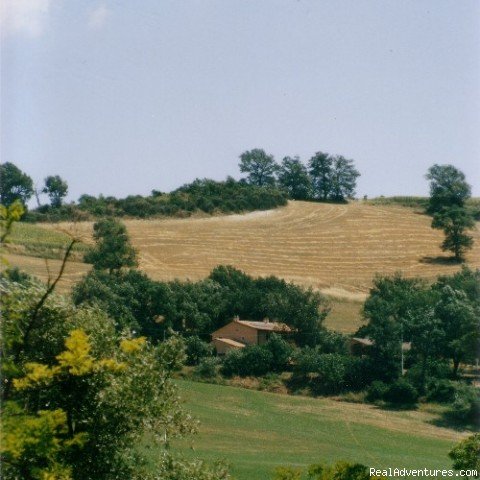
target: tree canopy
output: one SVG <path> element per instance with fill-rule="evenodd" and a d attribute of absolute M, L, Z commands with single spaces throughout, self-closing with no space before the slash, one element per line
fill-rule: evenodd
<path fill-rule="evenodd" d="M 241 173 L 247 173 L 247 181 L 251 184 L 256 185 L 261 187 L 275 184 L 275 174 L 277 170 L 277 165 L 272 155 L 268 155 L 263 149 L 256 148 L 249 151 L 246 151 L 240 155 L 240 161 L 239 165 Z"/>
<path fill-rule="evenodd" d="M 45 185 L 42 191 L 48 195 L 50 199 L 52 207 L 60 207 L 62 203 L 63 199 L 68 193 L 68 186 L 67 182 L 57 175 L 46 177 L 44 181 Z"/>
<path fill-rule="evenodd" d="M 16 200 L 20 200 L 24 205 L 31 198 L 34 192 L 32 179 L 12 163 L 8 162 L 0 164 L 0 203 L 5 206 L 9 206 Z"/>
<path fill-rule="evenodd" d="M 132 267 L 137 265 L 135 249 L 131 246 L 125 225 L 121 222 L 112 218 L 108 218 L 95 223 L 93 237 L 97 244 L 87 252 L 84 257 L 84 261 L 93 264 L 94 269 L 99 270 L 107 270 L 111 273 L 119 270 L 124 267 Z"/>
<path fill-rule="evenodd" d="M 342 156 L 333 156 L 329 154 L 321 152 L 317 152 L 309 161 L 309 173 L 312 180 L 314 197 L 321 200 L 344 201 L 351 198 L 355 195 L 356 181 L 360 174 L 355 168 L 353 160 L 349 160 Z"/>
<path fill-rule="evenodd" d="M 440 165 L 436 164 L 429 168 L 426 178 L 430 181 L 430 198 L 427 212 L 433 214 L 440 211 L 445 207 L 453 207 L 451 206 L 463 207 L 466 200 L 471 196 L 471 187 L 466 181 L 465 174 L 452 165 Z"/>
<path fill-rule="evenodd" d="M 278 169 L 278 180 L 279 186 L 286 190 L 291 198 L 297 200 L 307 200 L 311 195 L 311 180 L 308 174 L 307 168 L 303 165 L 298 157 L 293 158 L 289 157 L 285 157 Z"/>

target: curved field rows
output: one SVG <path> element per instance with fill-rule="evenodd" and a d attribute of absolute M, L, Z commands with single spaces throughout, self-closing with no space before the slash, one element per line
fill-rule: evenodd
<path fill-rule="evenodd" d="M 359 300 L 368 289 L 375 273 L 390 274 L 400 270 L 409 276 L 422 276 L 430 278 L 458 270 L 459 266 L 444 261 L 449 257 L 439 247 L 443 237 L 442 232 L 430 229 L 430 218 L 406 208 L 368 205 L 358 202 L 345 205 L 323 204 L 304 202 L 290 202 L 286 208 L 247 214 L 205 218 L 144 220 L 127 220 L 126 223 L 134 245 L 140 252 L 140 267 L 155 279 L 199 279 L 205 277 L 215 265 L 231 264 L 255 276 L 276 275 L 297 283 L 321 289 L 331 295 Z M 468 256 L 469 264 L 480 268 L 480 232 L 475 230 L 475 246 Z M 91 222 L 68 227 L 87 238 L 91 235 Z"/>

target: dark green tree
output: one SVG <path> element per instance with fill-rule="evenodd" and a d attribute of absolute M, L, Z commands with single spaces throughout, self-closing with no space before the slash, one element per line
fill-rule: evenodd
<path fill-rule="evenodd" d="M 357 178 L 361 175 L 354 166 L 353 160 L 349 160 L 341 156 L 336 156 L 333 160 L 331 179 L 331 199 L 335 201 L 344 201 L 353 198 L 355 194 L 356 184 Z"/>
<path fill-rule="evenodd" d="M 117 272 L 124 267 L 134 267 L 137 265 L 135 249 L 131 245 L 125 225 L 121 222 L 114 219 L 104 219 L 94 224 L 94 230 L 93 237 L 97 244 L 87 252 L 84 258 L 85 262 L 93 264 L 94 269 L 99 270 L 108 270 L 110 273 Z"/>
<path fill-rule="evenodd" d="M 321 200 L 344 201 L 351 198 L 355 195 L 356 181 L 360 174 L 354 166 L 353 160 L 349 160 L 341 156 L 332 156 L 326 153 L 318 152 L 309 160 L 309 172 L 312 179 L 314 197 Z"/>
<path fill-rule="evenodd" d="M 471 190 L 470 186 L 465 179 L 465 174 L 452 165 L 442 165 L 434 164 L 428 171 L 426 177 L 430 182 L 430 195 L 429 204 L 427 208 L 427 213 L 434 214 L 441 211 L 443 208 L 452 206 L 463 207 L 466 201 L 471 195 Z"/>
<path fill-rule="evenodd" d="M 0 203 L 5 206 L 9 206 L 16 200 L 20 200 L 24 205 L 31 198 L 34 192 L 33 187 L 33 182 L 31 178 L 12 163 L 8 162 L 0 165 Z"/>
<path fill-rule="evenodd" d="M 367 326 L 363 328 L 363 334 L 372 339 L 374 343 L 369 352 L 376 380 L 391 381 L 402 374 L 401 362 L 402 354 L 402 343 L 408 340 L 408 321 L 412 311 L 416 310 L 424 301 L 422 293 L 426 288 L 425 284 L 419 279 L 407 279 L 398 274 L 391 277 L 376 277 L 372 288 L 363 308 L 363 315 L 368 321 Z"/>
<path fill-rule="evenodd" d="M 42 192 L 49 196 L 52 207 L 60 207 L 62 204 L 63 198 L 67 195 L 68 191 L 68 186 L 67 182 L 57 175 L 46 177 L 44 181 L 45 185 Z"/>
<path fill-rule="evenodd" d="M 458 261 L 463 261 L 466 251 L 473 247 L 473 237 L 464 232 L 475 227 L 475 222 L 470 212 L 463 206 L 454 205 L 449 207 L 445 207 L 435 213 L 432 222 L 432 228 L 444 230 L 445 238 L 441 246 L 442 250 L 446 251 L 450 251 L 454 254 L 454 258 Z"/>
<path fill-rule="evenodd" d="M 297 200 L 307 200 L 311 195 L 311 180 L 306 168 L 301 162 L 298 157 L 293 158 L 289 157 L 285 157 L 282 162 L 278 170 L 278 181 L 280 186 L 287 191 L 291 198 Z"/>
<path fill-rule="evenodd" d="M 240 161 L 239 165 L 241 173 L 247 173 L 247 181 L 251 184 L 259 186 L 275 185 L 275 174 L 278 167 L 272 155 L 268 155 L 263 149 L 256 148 L 249 151 L 246 151 L 240 155 Z"/>
<path fill-rule="evenodd" d="M 440 327 L 444 333 L 444 355 L 452 360 L 453 366 L 453 373 L 456 377 L 461 361 L 473 361 L 478 354 L 480 333 L 480 309 L 468 299 L 467 295 L 463 291 L 454 289 L 448 285 L 439 288 L 439 299 L 435 306 L 435 316 L 440 322 Z"/>
<path fill-rule="evenodd" d="M 309 165 L 309 171 L 312 181 L 313 195 L 314 197 L 325 201 L 329 199 L 332 187 L 331 182 L 332 168 L 333 158 L 328 153 L 318 152 L 309 160 L 308 167 Z"/>

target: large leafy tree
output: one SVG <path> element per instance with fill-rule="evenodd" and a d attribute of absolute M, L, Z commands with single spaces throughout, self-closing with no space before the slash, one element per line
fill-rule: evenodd
<path fill-rule="evenodd" d="M 24 205 L 31 198 L 34 192 L 32 179 L 12 163 L 8 162 L 0 165 L 0 203 L 5 206 L 9 206 L 16 200 L 20 200 Z"/>
<path fill-rule="evenodd" d="M 403 342 L 409 340 L 408 324 L 411 319 L 412 312 L 424 304 L 425 297 L 423 293 L 426 288 L 425 284 L 419 279 L 408 279 L 399 274 L 390 277 L 386 276 L 375 278 L 373 286 L 363 308 L 363 317 L 368 320 L 368 324 L 362 329 L 364 334 L 371 338 L 375 342 L 369 351 L 376 378 L 382 380 L 392 380 L 402 374 L 401 367 L 401 350 Z"/>
<path fill-rule="evenodd" d="M 480 309 L 476 303 L 472 303 L 465 292 L 461 290 L 457 290 L 448 285 L 442 286 L 438 285 L 434 285 L 434 289 L 437 290 L 438 300 L 435 306 L 435 315 L 439 322 L 444 335 L 444 349 L 443 354 L 453 362 L 453 373 L 456 377 L 460 362 L 469 361 L 473 362 L 478 353 L 480 333 Z"/>
<path fill-rule="evenodd" d="M 125 225 L 121 222 L 115 219 L 108 218 L 95 223 L 93 237 L 97 244 L 87 252 L 84 258 L 85 262 L 93 264 L 94 269 L 99 270 L 107 270 L 111 273 L 120 271 L 124 267 L 133 267 L 137 265 L 135 249 L 131 246 Z"/>
<path fill-rule="evenodd" d="M 318 152 L 308 161 L 309 171 L 312 181 L 313 193 L 314 197 L 323 200 L 329 199 L 332 187 L 331 183 L 331 179 L 333 159 L 328 153 Z"/>
<path fill-rule="evenodd" d="M 454 254 L 454 258 L 458 261 L 462 261 L 467 250 L 472 248 L 473 244 L 473 237 L 464 232 L 475 227 L 475 222 L 470 212 L 465 207 L 456 205 L 449 207 L 445 207 L 435 213 L 432 222 L 432 228 L 444 230 L 445 238 L 441 246 L 442 250 L 446 251 L 450 251 Z"/>
<path fill-rule="evenodd" d="M 256 148 L 249 151 L 246 151 L 240 155 L 240 161 L 239 165 L 241 173 L 247 173 L 247 181 L 251 184 L 259 186 L 275 185 L 275 174 L 278 167 L 272 155 L 268 155 L 263 149 Z"/>
<path fill-rule="evenodd" d="M 326 153 L 318 152 L 309 160 L 309 172 L 312 179 L 313 189 L 315 198 L 323 200 L 344 201 L 351 198 L 355 195 L 356 182 L 360 174 L 354 165 L 353 160 L 349 160 L 342 156 L 332 156 Z"/>
<path fill-rule="evenodd" d="M 353 160 L 349 160 L 341 156 L 336 156 L 333 161 L 331 179 L 331 198 L 335 201 L 342 201 L 355 197 L 356 181 L 360 174 L 354 166 Z"/>
<path fill-rule="evenodd" d="M 57 175 L 46 177 L 44 181 L 45 185 L 42 192 L 47 194 L 49 196 L 52 207 L 60 207 L 62 203 L 63 199 L 68 193 L 68 186 L 67 182 Z"/>
<path fill-rule="evenodd" d="M 289 157 L 285 157 L 282 162 L 278 170 L 278 181 L 280 186 L 286 190 L 291 198 L 297 200 L 305 200 L 309 198 L 311 194 L 311 180 L 306 168 L 301 162 L 298 157 L 293 158 Z"/>
<path fill-rule="evenodd" d="M 463 207 L 466 201 L 471 195 L 471 190 L 470 186 L 466 181 L 464 173 L 452 165 L 442 165 L 434 164 L 427 172 L 426 177 L 430 182 L 430 197 L 427 212 L 433 214 L 442 210 L 443 208 L 452 206 Z"/>

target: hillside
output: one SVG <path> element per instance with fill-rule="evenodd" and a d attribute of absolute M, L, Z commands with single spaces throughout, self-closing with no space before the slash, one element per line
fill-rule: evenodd
<path fill-rule="evenodd" d="M 435 414 L 422 411 L 384 411 L 372 406 L 340 402 L 330 399 L 316 399 L 275 394 L 222 386 L 183 381 L 179 381 L 180 391 L 186 407 L 200 422 L 199 435 L 184 441 L 174 441 L 174 447 L 180 447 L 184 455 L 194 455 L 211 460 L 223 458 L 232 464 L 232 472 L 237 480 L 263 480 L 268 478 L 275 466 L 288 464 L 305 465 L 322 461 L 331 462 L 341 459 L 360 462 L 372 466 L 450 468 L 447 452 L 464 434 L 434 426 Z"/>
<path fill-rule="evenodd" d="M 139 251 L 140 267 L 155 279 L 167 280 L 176 278 L 193 280 L 205 277 L 215 265 L 222 264 L 233 265 L 252 275 L 264 276 L 273 274 L 303 285 L 319 289 L 333 298 L 340 299 L 330 321 L 337 325 L 345 317 L 358 316 L 358 311 L 376 273 L 389 274 L 400 271 L 409 276 L 421 276 L 433 279 L 436 275 L 454 273 L 460 266 L 451 263 L 439 247 L 443 238 L 442 232 L 430 228 L 431 218 L 412 209 L 398 206 L 381 206 L 360 202 L 342 205 L 302 202 L 291 202 L 284 208 L 247 214 L 202 218 L 142 220 L 125 220 L 134 245 Z M 86 242 L 91 242 L 92 222 L 84 222 L 76 224 L 55 224 L 30 227 L 35 229 L 46 228 L 67 232 L 80 237 Z M 16 255 L 9 257 L 11 264 L 20 266 L 46 279 L 46 267 L 43 259 Z M 88 270 L 88 265 L 71 262 L 64 284 L 65 289 Z M 467 257 L 471 267 L 480 267 L 480 232 L 477 228 L 473 233 L 476 245 Z M 58 268 L 58 261 L 51 260 L 50 265 L 51 272 Z M 353 330 L 352 325 L 339 330 Z"/>

